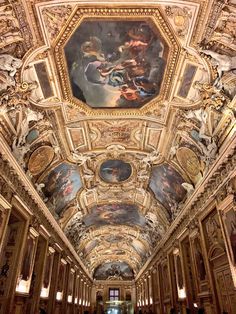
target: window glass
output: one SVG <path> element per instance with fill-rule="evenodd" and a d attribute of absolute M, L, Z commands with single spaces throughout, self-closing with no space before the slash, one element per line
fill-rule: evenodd
<path fill-rule="evenodd" d="M 119 289 L 116 288 L 112 289 L 114 288 L 110 289 L 109 290 L 109 300 L 112 301 L 118 301 L 119 299 Z"/>

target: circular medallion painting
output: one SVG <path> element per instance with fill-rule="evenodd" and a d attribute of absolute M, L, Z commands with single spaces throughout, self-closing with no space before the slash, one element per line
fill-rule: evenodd
<path fill-rule="evenodd" d="M 106 182 L 111 183 L 117 183 L 122 182 L 126 180 L 130 177 L 132 172 L 132 168 L 130 164 L 123 161 L 114 159 L 115 160 L 108 160 L 102 163 L 100 167 L 99 173 L 101 178 Z"/>
<path fill-rule="evenodd" d="M 37 175 L 45 170 L 49 164 L 53 161 L 54 155 L 54 151 L 52 147 L 50 146 L 42 146 L 38 148 L 31 154 L 29 161 L 28 166 L 29 171 L 33 174 L 31 175 Z"/>
<path fill-rule="evenodd" d="M 179 148 L 176 154 L 177 159 L 180 164 L 185 171 L 190 175 L 192 176 L 196 176 L 199 174 L 201 167 L 199 160 L 196 154 L 190 149 L 186 147 L 182 147 L 180 148 Z"/>

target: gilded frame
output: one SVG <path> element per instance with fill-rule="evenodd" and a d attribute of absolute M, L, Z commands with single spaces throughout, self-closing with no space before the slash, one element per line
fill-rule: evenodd
<path fill-rule="evenodd" d="M 54 50 L 55 61 L 61 85 L 62 99 L 68 103 L 76 105 L 80 109 L 88 114 L 104 116 L 109 115 L 137 115 L 144 114 L 156 108 L 159 103 L 163 103 L 171 93 L 172 83 L 174 79 L 175 72 L 180 51 L 180 46 L 170 26 L 164 18 L 160 8 L 155 7 L 145 8 L 119 7 L 108 7 L 110 6 L 94 8 L 79 6 L 74 12 L 72 17 L 69 19 L 53 44 Z M 126 19 L 133 20 L 137 19 L 141 20 L 148 19 L 155 25 L 168 46 L 169 50 L 166 66 L 162 82 L 166 82 L 161 84 L 159 95 L 146 104 L 142 107 L 137 109 L 127 108 L 128 109 L 112 108 L 92 108 L 73 96 L 67 72 L 67 65 L 64 50 L 65 45 L 78 27 L 84 19 L 102 19 L 106 20 L 113 19 L 119 20 Z"/>

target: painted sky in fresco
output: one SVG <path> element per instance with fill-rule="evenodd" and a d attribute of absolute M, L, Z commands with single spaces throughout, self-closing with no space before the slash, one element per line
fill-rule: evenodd
<path fill-rule="evenodd" d="M 165 67 L 167 61 L 168 49 L 164 41 L 151 24 L 150 25 L 145 21 L 135 21 L 123 20 L 111 21 L 105 20 L 84 20 L 78 27 L 65 47 L 65 53 L 71 85 L 72 92 L 75 97 L 80 100 L 95 108 L 101 107 L 106 108 L 139 108 L 159 94 L 160 88 L 164 73 Z"/>
<path fill-rule="evenodd" d="M 132 172 L 132 168 L 130 164 L 121 160 L 113 159 L 115 160 L 107 160 L 101 164 L 101 166 L 99 172 L 100 177 L 106 182 L 111 183 L 117 183 L 122 182 L 128 179 L 130 176 Z"/>
<path fill-rule="evenodd" d="M 54 205 L 56 214 L 60 215 L 62 209 L 66 206 L 75 198 L 77 193 L 82 186 L 80 175 L 76 166 L 68 163 L 63 162 L 50 172 L 50 173 L 44 182 L 45 184 L 44 195 L 49 198 L 50 203 Z"/>
<path fill-rule="evenodd" d="M 164 164 L 159 166 L 153 167 L 152 171 L 149 185 L 151 189 L 154 193 L 156 198 L 164 205 L 169 212 L 171 211 L 171 207 L 173 207 L 177 204 L 185 197 L 186 191 L 181 185 L 184 181 L 181 175 L 171 166 L 167 164 Z"/>
<path fill-rule="evenodd" d="M 141 227 L 145 227 L 145 219 L 138 211 L 138 207 L 133 204 L 128 204 L 122 203 L 124 204 L 107 204 L 96 206 L 91 209 L 91 213 L 87 215 L 82 219 L 87 227 L 94 225 L 96 226 L 111 225 L 119 225 L 119 224 L 132 226 L 136 225 Z"/>
<path fill-rule="evenodd" d="M 122 277 L 122 279 L 127 280 L 131 280 L 134 278 L 134 274 L 133 271 L 127 263 L 123 262 L 107 262 L 109 263 L 104 263 L 104 264 L 97 267 L 94 272 L 94 278 L 98 280 L 105 280 L 109 278 L 110 277 Z"/>

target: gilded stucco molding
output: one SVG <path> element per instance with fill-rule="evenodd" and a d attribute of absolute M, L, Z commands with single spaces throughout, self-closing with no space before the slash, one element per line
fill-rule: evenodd
<path fill-rule="evenodd" d="M 71 104 L 75 104 L 88 115 L 95 116 L 120 116 L 121 114 L 125 116 L 146 114 L 146 112 L 156 108 L 157 104 L 168 98 L 169 93 L 173 79 L 174 72 L 179 56 L 179 51 L 180 47 L 179 44 L 165 20 L 159 8 L 150 8 L 146 7 L 140 8 L 128 8 L 124 7 L 116 8 L 110 6 L 98 8 L 85 7 L 81 6 L 77 10 L 67 24 L 66 27 L 61 34 L 54 45 L 55 59 L 60 79 L 63 87 L 62 94 L 67 103 Z M 64 47 L 74 31 L 84 20 L 91 19 L 102 19 L 107 18 L 111 19 L 112 16 L 115 19 L 131 19 L 135 17 L 135 19 L 149 19 L 161 33 L 169 48 L 168 60 L 172 60 L 167 65 L 164 76 L 165 76 L 165 85 L 161 87 L 159 96 L 154 99 L 146 105 L 145 105 L 143 109 L 137 110 L 129 108 L 129 110 L 124 110 L 118 109 L 109 111 L 100 109 L 92 110 L 86 105 L 72 96 L 70 83 L 67 76 L 67 68 L 64 53 Z"/>

